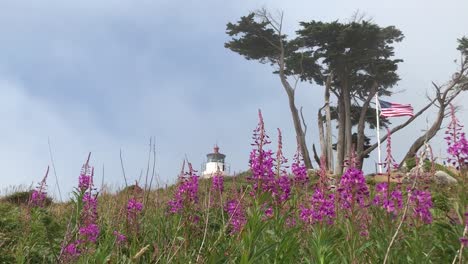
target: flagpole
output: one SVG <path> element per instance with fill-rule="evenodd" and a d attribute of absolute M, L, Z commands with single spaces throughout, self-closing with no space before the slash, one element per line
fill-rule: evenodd
<path fill-rule="evenodd" d="M 379 112 L 379 107 L 378 94 L 377 92 L 375 96 L 376 110 L 376 129 L 378 148 L 378 163 L 379 173 L 382 173 L 381 154 L 380 137 L 380 126 L 379 121 L 380 123 Z"/>

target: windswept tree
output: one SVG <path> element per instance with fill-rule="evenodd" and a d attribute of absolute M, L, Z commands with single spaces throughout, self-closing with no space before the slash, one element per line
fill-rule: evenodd
<path fill-rule="evenodd" d="M 282 23 L 283 17 L 282 13 L 277 20 L 264 9 L 240 18 L 237 23 L 227 23 L 227 33 L 232 39 L 225 43 L 225 47 L 243 56 L 248 60 L 255 60 L 264 64 L 269 64 L 275 68 L 274 73 L 278 74 L 279 78 L 288 98 L 288 102 L 298 143 L 307 168 L 313 168 L 306 141 L 306 135 L 305 127 L 301 121 L 300 114 L 295 102 L 296 88 L 303 72 L 307 72 L 309 76 L 319 72 L 318 66 L 312 57 L 308 56 L 301 56 L 293 51 L 297 48 L 293 40 L 288 40 L 287 35 L 283 33 Z M 290 69 L 287 65 L 287 61 L 300 60 L 301 69 Z"/>
<path fill-rule="evenodd" d="M 282 85 L 287 95 L 296 135 L 308 169 L 312 167 L 305 137 L 305 124 L 301 123 L 301 117 L 295 102 L 295 93 L 298 81 L 308 81 L 325 87 L 325 96 L 324 114 L 319 113 L 319 132 L 322 154 L 327 160 L 328 168 L 331 169 L 333 157 L 332 152 L 332 108 L 330 94 L 336 96 L 336 120 L 338 131 L 336 146 L 336 164 L 335 173 L 342 173 L 344 160 L 354 149 L 362 159 L 369 154 L 364 154 L 366 122 L 374 122 L 370 117 L 375 115 L 370 103 L 375 94 L 390 95 L 389 89 L 400 79 L 396 73 L 397 65 L 401 60 L 394 58 L 393 44 L 403 39 L 402 33 L 394 27 L 381 27 L 368 21 L 341 23 L 337 21 L 327 23 L 314 21 L 310 22 L 302 22 L 295 38 L 289 38 L 282 32 L 282 15 L 276 21 L 265 9 L 242 17 L 236 24 L 228 23 L 226 32 L 233 38 L 224 45 L 249 60 L 256 60 L 262 63 L 268 63 L 275 67 L 274 73 L 278 74 Z M 357 127 L 356 140 L 352 140 L 353 126 Z M 326 123 L 325 130 L 322 123 Z"/>
<path fill-rule="evenodd" d="M 243 17 L 236 23 L 227 23 L 227 33 L 232 39 L 225 43 L 225 47 L 249 59 L 273 66 L 286 93 L 299 146 L 301 150 L 307 167 L 312 169 L 312 164 L 306 141 L 306 124 L 295 102 L 296 88 L 299 81 L 308 82 L 324 87 L 324 106 L 318 109 L 318 127 L 321 150 L 320 156 L 314 151 L 316 161 L 321 155 L 325 158 L 328 170 L 334 170 L 335 175 L 343 172 L 344 161 L 355 151 L 362 164 L 364 160 L 378 146 L 377 142 L 371 144 L 365 134 L 366 130 L 375 128 L 376 112 L 371 103 L 376 94 L 380 96 L 392 96 L 392 87 L 400 80 L 397 71 L 401 59 L 395 58 L 394 45 L 404 39 L 402 32 L 393 26 L 382 27 L 372 22 L 361 18 L 350 22 L 322 22 L 318 21 L 302 22 L 294 37 L 288 37 L 282 30 L 283 14 L 276 19 L 264 9 Z M 430 129 L 413 144 L 406 156 L 411 156 L 421 147 L 425 139 L 432 138 L 440 127 L 447 106 L 462 90 L 466 90 L 466 74 L 467 70 L 466 55 L 467 38 L 462 38 L 458 49 L 464 54 L 461 69 L 449 84 L 442 86 L 435 85 L 436 97 L 432 99 L 412 117 L 405 122 L 392 128 L 390 133 L 395 133 L 411 123 L 434 104 L 438 103 L 439 111 L 438 118 Z M 390 121 L 382 117 L 381 122 L 384 127 L 390 126 Z M 333 132 L 332 121 L 336 125 L 337 131 Z M 384 135 L 379 141 L 383 142 L 388 135 Z M 334 135 L 337 142 L 331 142 Z"/>
<path fill-rule="evenodd" d="M 404 38 L 401 31 L 392 26 L 386 27 L 381 27 L 369 21 L 362 20 L 345 23 L 335 21 L 328 23 L 318 21 L 300 22 L 301 27 L 297 32 L 298 36 L 296 42 L 299 47 L 296 52 L 309 55 L 319 64 L 321 71 L 322 83 L 326 83 L 325 89 L 336 96 L 336 114 L 338 130 L 337 136 L 335 173 L 340 174 L 343 169 L 344 159 L 351 156 L 352 150 L 356 151 L 361 161 L 368 155 L 364 154 L 366 142 L 365 129 L 367 123 L 374 125 L 375 109 L 370 108 L 370 104 L 376 93 L 380 95 L 391 95 L 390 88 L 396 84 L 399 79 L 397 72 L 398 64 L 402 60 L 394 58 L 394 43 L 399 42 Z M 353 129 L 356 125 L 356 140 L 353 141 Z M 315 76 L 305 76 L 308 80 L 316 80 Z M 330 139 L 329 135 L 323 136 Z M 330 144 L 326 140 L 320 139 Z"/>

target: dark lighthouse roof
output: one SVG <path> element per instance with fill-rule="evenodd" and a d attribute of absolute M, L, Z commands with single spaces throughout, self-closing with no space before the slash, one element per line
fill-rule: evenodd
<path fill-rule="evenodd" d="M 225 155 L 221 153 L 219 153 L 219 147 L 216 145 L 215 144 L 214 151 L 215 152 L 207 154 L 207 157 L 208 161 L 224 161 L 225 157 Z"/>

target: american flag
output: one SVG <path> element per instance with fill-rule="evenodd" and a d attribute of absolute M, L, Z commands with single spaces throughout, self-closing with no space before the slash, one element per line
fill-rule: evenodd
<path fill-rule="evenodd" d="M 383 117 L 392 117 L 409 116 L 413 116 L 413 107 L 409 104 L 403 104 L 395 103 L 384 101 L 379 99 L 381 113 L 379 114 Z"/>

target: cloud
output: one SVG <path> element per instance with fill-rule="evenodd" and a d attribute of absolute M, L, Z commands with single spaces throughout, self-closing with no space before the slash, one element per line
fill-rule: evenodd
<path fill-rule="evenodd" d="M 76 183 L 81 166 L 84 162 L 89 151 L 93 153 L 91 162 L 96 166 L 96 177 L 99 183 L 102 176 L 101 169 L 104 164 L 110 165 L 119 164 L 119 147 L 125 146 L 125 142 L 120 142 L 111 134 L 103 130 L 92 113 L 82 109 L 70 109 L 59 111 L 53 107 L 46 101 L 28 94 L 20 82 L 1 78 L 0 83 L 0 112 L 6 113 L 2 119 L 2 136 L 0 142 L 2 149 L 0 153 L 0 165 L 2 169 L 2 187 L 21 184 L 34 185 L 41 180 L 48 165 L 52 166 L 48 181 L 51 193 L 58 195 L 58 191 L 50 157 L 48 141 L 50 140 L 58 178 L 59 185 L 62 190 L 64 198 L 68 197 L 68 193 Z M 144 165 L 136 157 L 143 158 L 145 149 L 142 143 L 140 148 L 134 146 L 138 144 L 130 144 L 126 148 L 130 158 L 126 157 L 131 170 L 135 170 L 134 166 Z M 118 166 L 110 166 L 105 168 L 108 175 L 106 180 L 110 184 L 121 183 L 121 173 Z"/>
<path fill-rule="evenodd" d="M 233 1 L 83 1 L 69 2 L 49 0 L 45 1 L 3 1 L 0 16 L 1 29 L 0 60 L 0 113 L 7 113 L 0 127 L 0 164 L 5 170 L 1 186 L 38 182 L 50 161 L 47 140 L 50 138 L 60 184 L 64 193 L 75 185 L 81 165 L 90 150 L 99 183 L 104 165 L 106 183 L 123 186 L 119 155 L 122 148 L 127 176 L 132 183 L 146 167 L 149 137 L 155 136 L 157 152 L 157 171 L 164 183 L 173 183 L 185 154 L 198 169 L 217 141 L 234 171 L 246 170 L 252 130 L 257 125 L 257 109 L 262 108 L 269 135 L 276 139 L 276 127 L 282 128 L 286 155 L 291 158 L 296 148 L 295 136 L 284 91 L 270 66 L 249 61 L 224 48 L 226 23 L 235 21 L 250 11 L 264 6 L 273 10 L 284 9 L 287 30 L 292 35 L 299 21 L 317 19 L 321 20 L 348 19 L 356 9 L 365 12 L 381 25 L 397 25 L 407 37 L 397 48 L 396 56 L 405 60 L 399 70 L 402 80 L 396 90 L 407 90 L 392 97 L 390 101 L 412 103 L 416 110 L 424 104 L 426 91 L 431 89 L 430 81 L 444 82 L 455 69 L 452 60 L 457 58 L 455 39 L 466 33 L 464 12 L 465 1 L 442 2 L 428 1 L 421 5 L 414 2 L 394 1 L 389 5 L 374 1 L 330 2 L 313 3 L 309 1 L 268 1 L 243 2 Z M 316 111 L 321 105 L 322 88 L 312 84 L 302 84 L 297 94 L 298 106 L 303 106 L 308 127 L 309 145 L 317 142 Z M 393 137 L 397 146 L 408 146 L 426 126 L 425 118 L 432 120 L 434 114 L 430 114 Z M 395 156 L 400 159 L 406 150 L 402 147 L 395 149 Z M 438 149 L 444 150 L 444 141 L 437 137 Z M 55 190 L 54 179 L 49 177 L 49 186 Z M 373 165 L 369 159 L 366 170 L 373 171 Z M 460 121 L 468 120 L 465 112 L 460 114 Z M 456 102 L 460 104 L 467 99 L 465 95 Z"/>

